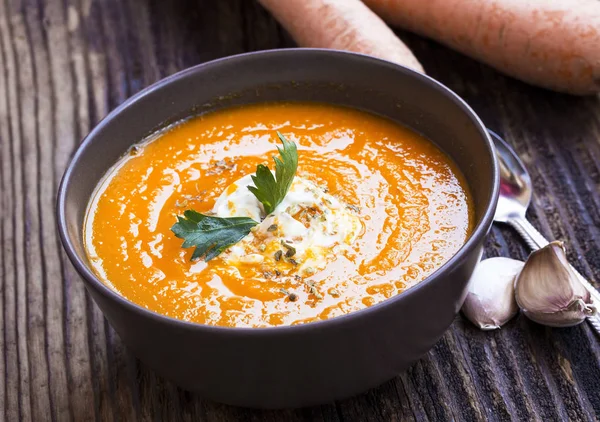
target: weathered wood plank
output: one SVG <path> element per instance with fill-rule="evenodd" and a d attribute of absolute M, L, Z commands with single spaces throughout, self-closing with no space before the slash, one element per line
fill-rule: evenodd
<path fill-rule="evenodd" d="M 482 333 L 460 316 L 431 352 L 397 378 L 358 397 L 308 409 L 262 412 L 210 403 L 163 380 L 132 356 L 92 303 L 59 245 L 53 214 L 55 192 L 64 169 L 78 142 L 96 122 L 129 96 L 162 77 L 201 62 L 241 52 L 292 46 L 291 40 L 256 2 L 245 0 L 182 0 L 175 2 L 153 0 L 0 0 L 0 262 L 2 297 L 0 304 L 0 420 L 208 420 L 312 420 L 331 421 L 354 420 L 600 420 L 600 340 L 585 324 L 571 329 L 546 329 L 519 316 L 498 333 Z M 501 133 L 519 152 L 530 169 L 536 189 L 529 217 L 545 235 L 568 241 L 569 256 L 586 277 L 596 282 L 600 276 L 600 98 L 582 99 L 555 94 L 522 84 L 428 40 L 400 33 L 430 74 L 458 92 L 481 116 L 489 127 Z M 486 255 L 525 258 L 528 252 L 515 234 L 505 227 L 494 227 L 486 245 Z"/>
<path fill-rule="evenodd" d="M 5 120 L 9 127 L 9 133 L 6 145 L 8 150 L 3 155 L 3 164 L 8 168 L 4 178 L 11 196 L 8 199 L 9 216 L 11 222 L 5 232 L 8 249 L 7 253 L 9 266 L 6 283 L 5 300 L 7 310 L 5 314 L 6 334 L 7 370 L 12 372 L 12 378 L 7 380 L 7 418 L 19 416 L 25 420 L 30 420 L 32 416 L 32 406 L 30 392 L 30 373 L 27 342 L 27 311 L 26 307 L 27 295 L 25 289 L 25 262 L 24 258 L 25 238 L 25 226 L 23 218 L 25 207 L 22 194 L 23 190 L 23 176 L 21 159 L 23 139 L 21 117 L 21 103 L 19 92 L 21 83 L 18 50 L 18 38 L 22 43 L 23 35 L 14 29 L 16 19 L 11 19 L 9 2 L 3 2 L 0 11 L 4 49 L 3 65 L 7 88 L 5 92 L 6 98 L 5 102 L 7 119 Z M 47 394 L 46 390 L 40 394 Z"/>

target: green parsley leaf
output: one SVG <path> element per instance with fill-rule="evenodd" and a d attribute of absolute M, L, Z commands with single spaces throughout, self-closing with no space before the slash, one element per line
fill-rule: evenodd
<path fill-rule="evenodd" d="M 263 205 L 266 215 L 269 215 L 282 201 L 290 188 L 296 172 L 298 164 L 298 159 L 297 148 L 294 142 L 289 142 L 280 132 L 276 132 L 283 145 L 283 149 L 277 146 L 281 159 L 274 157 L 275 165 L 275 178 L 267 166 L 261 164 L 257 166 L 256 174 L 251 177 L 255 185 L 247 187 Z"/>
<path fill-rule="evenodd" d="M 190 260 L 194 260 L 204 256 L 205 261 L 209 261 L 217 256 L 230 246 L 238 242 L 250 232 L 252 228 L 259 223 L 250 218 L 244 217 L 238 217 L 222 218 L 204 215 L 193 210 L 186 210 L 183 217 L 177 216 L 178 222 L 171 227 L 171 231 L 179 238 L 184 239 L 183 248 L 196 247 Z"/>

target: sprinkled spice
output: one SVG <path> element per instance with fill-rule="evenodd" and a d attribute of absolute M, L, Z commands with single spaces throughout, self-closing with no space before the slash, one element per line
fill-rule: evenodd
<path fill-rule="evenodd" d="M 280 291 L 281 292 L 285 294 L 291 302 L 294 302 L 298 300 L 298 296 L 294 293 L 291 293 L 287 290 L 283 288 L 281 288 Z"/>
<path fill-rule="evenodd" d="M 298 263 L 295 259 L 291 258 L 287 261 L 289 262 L 293 265 L 297 266 L 298 264 Z"/>
<path fill-rule="evenodd" d="M 304 280 L 304 282 L 309 288 L 310 293 L 314 295 L 317 299 L 321 299 L 323 298 L 321 294 L 320 294 L 315 286 L 313 281 L 308 280 Z"/>
<path fill-rule="evenodd" d="M 217 175 L 235 168 L 235 164 L 231 162 L 229 162 L 229 163 L 224 160 L 219 160 L 214 163 L 214 168 L 207 170 L 206 174 L 209 175 Z"/>
<path fill-rule="evenodd" d="M 269 271 L 264 271 L 263 274 L 266 279 L 269 279 L 273 277 L 273 273 L 272 273 Z"/>
<path fill-rule="evenodd" d="M 198 193 L 198 195 L 202 195 L 206 194 L 207 191 L 206 190 L 202 190 L 199 188 L 199 184 L 197 182 L 195 185 L 196 190 Z"/>
<path fill-rule="evenodd" d="M 296 254 L 296 250 L 295 248 L 284 241 L 282 239 L 281 243 L 283 247 L 287 249 L 285 256 L 286 258 L 290 258 Z"/>
<path fill-rule="evenodd" d="M 275 270 L 275 274 L 278 278 L 281 274 L 282 273 L 278 270 Z"/>
<path fill-rule="evenodd" d="M 267 229 L 267 232 L 273 232 L 277 230 L 278 226 L 275 224 L 270 225 Z"/>
<path fill-rule="evenodd" d="M 138 146 L 134 145 L 129 148 L 129 155 L 132 156 L 138 155 L 140 151 L 140 148 Z"/>
<path fill-rule="evenodd" d="M 283 251 L 281 250 L 279 250 L 275 252 L 274 257 L 275 261 L 280 261 L 282 257 L 283 253 Z"/>
<path fill-rule="evenodd" d="M 198 185 L 199 184 L 196 184 L 196 188 L 197 194 L 195 195 L 185 195 L 184 197 L 189 200 L 197 201 L 201 202 L 203 201 L 203 197 L 206 193 L 206 190 L 199 190 Z"/>
<path fill-rule="evenodd" d="M 360 207 L 359 207 L 355 205 L 347 205 L 346 207 L 351 210 L 357 213 L 360 213 L 361 210 Z"/>

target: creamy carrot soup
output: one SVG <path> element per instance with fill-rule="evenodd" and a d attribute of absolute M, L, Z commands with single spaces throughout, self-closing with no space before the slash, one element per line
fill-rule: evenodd
<path fill-rule="evenodd" d="M 473 222 L 472 204 L 465 181 L 453 162 L 429 141 L 414 132 L 387 119 L 348 108 L 312 103 L 273 103 L 232 108 L 187 120 L 136 146 L 104 177 L 90 203 L 84 231 L 86 250 L 94 271 L 106 284 L 131 301 L 153 311 L 182 320 L 229 327 L 262 327 L 299 324 L 327 319 L 367 307 L 398 294 L 426 278 L 456 253 L 471 233 Z M 183 239 L 176 236 L 174 226 L 190 209 L 217 221 L 250 221 L 241 238 L 210 259 L 208 253 L 193 257 L 194 247 L 183 247 Z M 297 146 L 298 168 L 284 199 L 268 216 L 263 203 L 248 189 L 260 163 L 275 171 L 274 157 L 282 158 L 276 147 L 283 147 L 277 132 Z"/>

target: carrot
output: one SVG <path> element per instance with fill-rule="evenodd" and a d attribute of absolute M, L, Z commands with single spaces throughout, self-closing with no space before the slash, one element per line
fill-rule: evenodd
<path fill-rule="evenodd" d="M 583 95 L 600 92 L 600 1 L 596 0 L 374 0 L 364 0 L 365 4 L 390 23 L 434 39 L 486 63 L 499 70 L 529 83 L 564 92 Z"/>
<path fill-rule="evenodd" d="M 400 41 L 389 27 L 374 13 L 359 0 L 258 0 L 279 21 L 301 47 L 308 47 L 344 50 L 360 53 L 367 54 L 403 65 L 419 72 L 424 73 L 422 66 L 407 47 Z"/>

